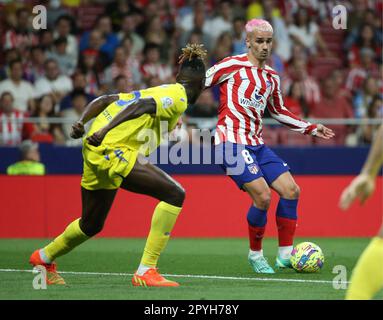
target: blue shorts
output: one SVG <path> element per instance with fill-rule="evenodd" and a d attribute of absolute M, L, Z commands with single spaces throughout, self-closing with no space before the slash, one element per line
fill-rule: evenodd
<path fill-rule="evenodd" d="M 264 178 L 268 185 L 270 185 L 282 174 L 290 170 L 289 166 L 269 148 L 265 145 L 253 146 L 225 142 L 216 146 L 216 163 L 220 165 L 224 170 L 226 174 L 230 176 L 241 190 L 243 185 L 261 177 Z"/>

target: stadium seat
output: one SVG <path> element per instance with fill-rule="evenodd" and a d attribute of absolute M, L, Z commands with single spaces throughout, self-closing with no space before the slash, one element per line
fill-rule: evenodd
<path fill-rule="evenodd" d="M 267 127 L 263 129 L 262 135 L 263 139 L 266 145 L 278 145 L 279 143 L 279 128 L 271 127 Z"/>
<path fill-rule="evenodd" d="M 286 128 L 281 128 L 280 131 L 280 140 L 282 145 L 293 146 L 308 146 L 312 144 L 312 137 L 308 135 L 304 135 L 296 132 L 294 132 Z"/>
<path fill-rule="evenodd" d="M 77 10 L 77 21 L 78 21 L 80 25 L 79 27 L 84 30 L 88 30 L 92 28 L 98 16 L 104 13 L 105 10 L 103 6 L 80 6 Z"/>

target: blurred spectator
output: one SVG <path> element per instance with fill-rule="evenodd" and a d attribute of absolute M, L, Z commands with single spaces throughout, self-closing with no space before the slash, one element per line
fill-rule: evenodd
<path fill-rule="evenodd" d="M 144 38 L 146 43 L 152 43 L 157 45 L 159 50 L 160 56 L 160 60 L 166 63 L 170 62 L 174 55 L 175 49 L 174 44 L 170 35 L 168 35 L 163 26 L 159 15 L 155 15 L 148 21 L 145 32 L 145 36 Z"/>
<path fill-rule="evenodd" d="M 46 59 L 46 55 L 42 46 L 33 46 L 30 50 L 30 57 L 27 61 L 24 67 L 24 73 L 26 78 L 29 82 L 34 83 L 39 79 L 44 76 L 45 72 L 44 64 Z"/>
<path fill-rule="evenodd" d="M 288 30 L 283 19 L 277 15 L 273 15 L 274 9 L 276 6 L 274 0 L 263 0 L 262 2 L 263 14 L 263 18 L 267 20 L 272 24 L 274 33 L 273 38 L 273 53 L 277 54 L 283 61 L 283 62 L 287 62 L 291 57 L 292 45 Z"/>
<path fill-rule="evenodd" d="M 356 92 L 356 93 L 353 100 L 353 104 L 355 117 L 360 118 L 362 118 L 366 116 L 368 111 L 368 107 L 373 99 L 379 92 L 379 90 L 377 81 L 378 80 L 371 77 L 367 77 L 364 81 L 362 88 Z"/>
<path fill-rule="evenodd" d="M 121 75 L 125 77 L 128 85 L 125 89 L 125 92 L 130 92 L 131 90 L 140 88 L 141 79 L 141 75 L 139 69 L 138 61 L 127 56 L 125 51 L 123 47 L 118 47 L 115 51 L 115 56 L 113 62 L 105 71 L 105 76 L 104 81 L 109 87 L 109 92 L 113 82 L 116 77 Z"/>
<path fill-rule="evenodd" d="M 32 133 L 34 129 L 32 125 L 24 121 L 28 116 L 25 112 L 15 109 L 13 104 L 14 102 L 14 98 L 10 92 L 3 92 L 0 97 L 0 145 L 17 145 L 24 139 L 28 138 Z"/>
<path fill-rule="evenodd" d="M 377 130 L 379 125 L 366 124 L 366 120 L 375 119 L 382 119 L 383 115 L 383 99 L 381 95 L 375 95 L 371 101 L 368 106 L 366 115 L 364 118 L 364 123 L 359 128 L 359 133 L 360 137 L 358 142 L 364 144 L 370 144 L 373 140 L 374 135 Z"/>
<path fill-rule="evenodd" d="M 54 40 L 54 48 L 53 52 L 49 52 L 47 56 L 50 59 L 57 61 L 60 71 L 62 74 L 70 76 L 72 75 L 75 69 L 76 65 L 76 60 L 73 59 L 71 55 L 67 53 L 67 50 L 68 42 L 66 37 L 60 37 Z"/>
<path fill-rule="evenodd" d="M 107 55 L 108 62 L 111 62 L 114 56 L 115 48 L 119 45 L 119 41 L 115 33 L 113 33 L 111 20 L 109 16 L 105 15 L 102 15 L 97 18 L 95 26 L 92 30 L 92 32 L 88 31 L 83 34 L 80 40 L 80 50 L 82 51 L 88 48 L 91 48 L 99 50 Z M 94 48 L 92 45 L 92 39 L 90 38 L 91 34 L 94 35 L 94 31 L 99 31 L 102 39 L 102 45 L 98 48 Z"/>
<path fill-rule="evenodd" d="M 181 32 L 179 40 L 179 47 L 184 47 L 188 43 L 195 43 L 195 38 L 191 38 L 198 34 L 199 39 L 199 43 L 204 44 L 205 48 L 209 51 L 212 49 L 213 45 L 209 30 L 209 26 L 205 19 L 207 15 L 202 11 L 198 10 L 194 12 L 193 25 L 191 29 L 185 32 Z"/>
<path fill-rule="evenodd" d="M 86 79 L 86 83 L 85 92 L 92 95 L 99 96 L 106 92 L 107 87 L 104 83 L 104 75 L 102 71 L 102 67 L 100 67 L 101 63 L 98 63 L 99 59 L 99 52 L 95 50 L 91 49 L 86 49 L 88 50 L 83 51 L 79 63 L 79 71 L 84 74 Z"/>
<path fill-rule="evenodd" d="M 295 58 L 292 63 L 288 71 L 288 75 L 283 80 L 283 91 L 288 92 L 293 81 L 298 82 L 301 87 L 302 92 L 304 93 L 305 101 L 309 109 L 315 104 L 319 103 L 320 99 L 320 88 L 318 83 L 316 79 L 312 77 L 308 74 L 307 65 L 305 61 L 306 60 Z"/>
<path fill-rule="evenodd" d="M 186 114 L 191 117 L 217 117 L 218 105 L 218 104 L 214 99 L 211 89 L 207 89 L 201 92 L 201 94 L 197 100 L 196 103 L 188 107 Z"/>
<path fill-rule="evenodd" d="M 9 79 L 4 80 L 0 82 L 0 94 L 6 91 L 10 92 L 14 98 L 14 104 L 17 109 L 21 111 L 26 111 L 30 108 L 33 109 L 34 104 L 33 99 L 35 95 L 34 89 L 32 85 L 28 82 L 22 79 L 23 69 L 21 60 L 12 60 L 9 65 L 10 70 Z"/>
<path fill-rule="evenodd" d="M 76 37 L 72 34 L 71 29 L 73 19 L 68 15 L 63 15 L 58 18 L 55 23 L 55 26 L 54 39 L 63 38 L 67 39 L 66 51 L 66 55 L 68 55 L 72 60 L 75 67 L 77 65 L 78 55 L 78 45 Z"/>
<path fill-rule="evenodd" d="M 114 94 L 130 92 L 132 90 L 129 90 L 129 85 L 128 81 L 126 77 L 122 75 L 120 75 L 116 77 L 113 82 L 113 85 L 108 92 L 109 93 L 111 94 L 116 93 Z"/>
<path fill-rule="evenodd" d="M 262 4 L 263 1 L 253 0 L 251 0 L 249 5 L 248 5 L 246 14 L 247 18 L 247 20 L 250 20 L 255 18 L 259 18 L 264 16 L 264 8 Z M 275 17 L 281 17 L 281 13 L 278 7 L 279 6 L 274 6 L 272 10 L 272 16 Z"/>
<path fill-rule="evenodd" d="M 192 10 L 185 10 L 188 11 L 184 14 L 180 12 L 177 20 L 177 24 L 183 32 L 188 32 L 192 30 L 194 28 L 195 24 L 195 15 L 199 16 L 199 18 L 197 18 L 198 23 L 200 23 L 202 19 L 201 18 L 202 15 L 205 18 L 202 20 L 206 21 L 208 20 L 206 16 L 204 15 L 208 12 L 207 7 L 205 1 L 201 0 L 196 0 L 193 5 L 193 6 Z M 206 27 L 204 24 L 204 28 L 203 32 L 209 32 L 210 30 L 210 26 L 206 25 Z"/>
<path fill-rule="evenodd" d="M 117 35 L 120 41 L 121 41 L 121 45 L 123 45 L 123 39 L 128 38 L 130 38 L 132 43 L 131 53 L 133 56 L 137 56 L 141 55 L 145 45 L 145 42 L 141 36 L 135 31 L 137 26 L 137 22 L 136 15 L 131 13 L 124 16 L 122 21 L 121 30 Z"/>
<path fill-rule="evenodd" d="M 39 98 L 36 105 L 36 111 L 32 114 L 32 118 L 33 117 L 39 118 L 37 123 L 35 123 L 35 130 L 32 136 L 32 140 L 40 142 L 55 143 L 62 144 L 65 142 L 65 138 L 61 128 L 60 124 L 50 122 L 51 118 L 55 118 L 59 116 L 55 112 L 55 100 L 51 95 L 47 94 Z"/>
<path fill-rule="evenodd" d="M 89 102 L 96 98 L 96 96 L 92 94 L 87 93 L 86 90 L 87 82 L 84 74 L 80 72 L 78 72 L 73 75 L 73 90 L 69 93 L 61 100 L 60 105 L 60 111 L 62 111 L 66 109 L 72 108 L 72 100 L 73 96 L 79 92 L 83 92 L 86 96 L 87 98 L 87 102 Z"/>
<path fill-rule="evenodd" d="M 4 48 L 6 49 L 13 48 L 17 48 L 21 54 L 24 54 L 28 47 L 36 45 L 38 40 L 31 30 L 32 30 L 32 26 L 30 24 L 30 11 L 26 8 L 19 8 L 16 13 L 16 17 L 17 19 L 15 28 L 13 28 L 7 31 L 4 36 Z"/>
<path fill-rule="evenodd" d="M 368 8 L 366 0 L 351 0 L 351 10 L 348 11 L 347 24 L 347 26 L 349 30 L 354 30 L 354 29 L 359 27 L 363 22 L 366 12 Z"/>
<path fill-rule="evenodd" d="M 10 72 L 10 68 L 9 66 L 11 61 L 16 60 L 21 60 L 21 56 L 17 48 L 9 48 L 11 49 L 6 49 L 4 52 L 4 65 L 2 66 L 0 66 L 0 81 L 5 79 L 8 78 L 9 78 Z"/>
<path fill-rule="evenodd" d="M 64 119 L 63 130 L 64 134 L 67 141 L 67 145 L 82 145 L 82 139 L 71 139 L 70 137 L 71 127 L 73 123 L 79 119 L 85 109 L 88 102 L 87 97 L 84 92 L 78 91 L 72 95 L 72 105 L 73 107 L 69 109 L 65 109 L 62 113 L 63 121 Z"/>
<path fill-rule="evenodd" d="M 47 29 L 42 29 L 39 33 L 39 45 L 43 48 L 45 52 L 53 51 L 54 40 L 53 33 L 51 30 Z"/>
<path fill-rule="evenodd" d="M 350 102 L 352 101 L 352 95 L 350 91 L 350 90 L 347 89 L 345 85 L 345 77 L 344 70 L 342 70 L 334 69 L 331 73 L 330 75 L 334 80 L 338 89 L 338 95 L 344 97 Z"/>
<path fill-rule="evenodd" d="M 111 19 L 113 28 L 115 31 L 120 30 L 124 22 L 125 17 L 133 12 L 137 11 L 137 9 L 132 1 L 120 0 L 113 0 L 115 1 L 111 1 L 106 5 L 105 12 Z"/>
<path fill-rule="evenodd" d="M 102 49 L 105 43 L 105 39 L 101 32 L 97 30 L 92 30 L 89 35 L 89 40 L 88 47 L 80 52 L 79 66 L 80 65 L 84 62 L 82 60 L 83 56 L 88 54 L 91 52 L 95 53 L 96 58 L 97 58 L 95 62 L 97 66 L 97 69 L 101 71 L 102 70 L 110 63 L 108 54 L 104 51 Z"/>
<path fill-rule="evenodd" d="M 233 50 L 232 54 L 235 55 L 244 54 L 242 53 L 247 53 L 247 49 L 245 41 L 246 39 L 245 23 L 246 23 L 245 19 L 239 17 L 234 19 L 233 24 L 233 35 L 232 33 L 233 41 Z"/>
<path fill-rule="evenodd" d="M 301 84 L 293 81 L 291 84 L 287 95 L 284 96 L 284 103 L 287 108 L 293 113 L 301 118 L 305 118 L 308 116 L 308 112 L 309 110 L 307 105 L 305 101 L 304 92 L 303 92 Z"/>
<path fill-rule="evenodd" d="M 40 162 L 40 154 L 38 148 L 38 144 L 34 143 L 30 140 L 25 140 L 20 144 L 19 148 L 21 155 L 21 160 L 11 165 L 7 169 L 7 175 L 45 175 L 45 168 L 44 164 Z"/>
<path fill-rule="evenodd" d="M 356 66 L 350 70 L 346 80 L 346 88 L 353 93 L 357 91 L 361 88 L 364 81 L 367 77 L 372 77 L 381 78 L 381 75 L 376 64 L 374 60 L 375 53 L 369 48 L 362 48 L 360 52 L 361 61 L 360 66 Z"/>
<path fill-rule="evenodd" d="M 42 4 L 47 8 L 47 23 L 48 29 L 53 29 L 54 27 L 55 23 L 60 16 L 64 16 L 68 14 L 67 10 L 62 7 L 61 5 L 61 1 L 59 0 L 44 0 Z"/>
<path fill-rule="evenodd" d="M 232 55 L 233 47 L 232 37 L 230 32 L 223 32 L 218 38 L 216 42 L 215 48 L 213 52 L 212 59 L 213 57 L 213 63 L 217 62 L 227 57 Z"/>
<path fill-rule="evenodd" d="M 368 24 L 364 24 L 360 29 L 360 31 L 356 40 L 349 50 L 348 56 L 348 60 L 350 67 L 354 67 L 361 64 L 361 51 L 365 48 L 370 48 L 374 53 L 373 60 L 375 61 L 378 57 L 381 58 L 381 44 L 379 44 L 375 38 L 373 25 Z"/>
<path fill-rule="evenodd" d="M 353 118 L 353 112 L 351 104 L 343 97 L 337 95 L 337 89 L 335 81 L 333 78 L 328 77 L 323 80 L 322 89 L 322 96 L 320 102 L 314 105 L 310 111 L 309 115 L 312 117 L 321 119 L 326 118 L 332 119 L 347 118 Z M 328 125 L 335 133 L 334 141 L 329 141 L 325 140 L 318 142 L 322 139 L 316 139 L 314 143 L 321 144 L 331 144 L 344 145 L 347 136 L 349 132 L 349 128 L 345 125 Z"/>
<path fill-rule="evenodd" d="M 144 60 L 141 66 L 141 70 L 144 81 L 148 84 L 149 78 L 157 78 L 163 83 L 170 83 L 172 80 L 172 70 L 170 66 L 160 62 L 160 53 L 158 45 L 152 43 L 148 43 L 145 47 L 144 52 Z"/>
<path fill-rule="evenodd" d="M 209 25 L 209 34 L 212 39 L 213 45 L 220 36 L 225 32 L 232 32 L 232 18 L 231 1 L 225 0 L 221 0 L 216 11 L 216 16 L 210 20 Z"/>
<path fill-rule="evenodd" d="M 296 14 L 295 14 L 293 23 L 288 27 L 288 31 L 293 40 L 304 47 L 311 55 L 316 55 L 319 49 L 324 52 L 325 55 L 332 55 L 328 49 L 326 44 L 322 38 L 319 31 L 319 26 L 314 22 L 309 14 L 306 9 L 299 8 Z"/>
<path fill-rule="evenodd" d="M 47 59 L 45 62 L 45 76 L 36 81 L 35 85 L 36 93 L 36 97 L 40 97 L 47 94 L 51 94 L 54 99 L 54 103 L 58 105 L 63 97 L 72 90 L 72 82 L 70 78 L 66 75 L 60 73 L 59 67 L 57 63 L 54 59 Z"/>
<path fill-rule="evenodd" d="M 232 17 L 233 21 L 238 18 L 242 19 L 246 21 L 246 6 L 244 6 L 243 0 L 233 0 L 232 3 Z"/>

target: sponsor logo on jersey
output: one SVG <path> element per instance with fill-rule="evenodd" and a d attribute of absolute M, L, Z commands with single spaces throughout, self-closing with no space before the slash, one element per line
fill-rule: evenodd
<path fill-rule="evenodd" d="M 257 174 L 259 170 L 256 164 L 252 164 L 248 166 L 248 171 L 249 169 L 250 173 L 255 174 Z"/>
<path fill-rule="evenodd" d="M 242 106 L 253 107 L 257 109 L 257 108 L 261 108 L 264 106 L 259 101 L 261 98 L 262 97 L 258 96 L 257 97 L 259 100 L 243 98 L 240 98 L 239 101 Z"/>
<path fill-rule="evenodd" d="M 170 107 L 173 103 L 173 102 L 172 98 L 168 97 L 163 97 L 162 99 L 161 97 L 162 107 L 166 109 L 166 108 Z"/>

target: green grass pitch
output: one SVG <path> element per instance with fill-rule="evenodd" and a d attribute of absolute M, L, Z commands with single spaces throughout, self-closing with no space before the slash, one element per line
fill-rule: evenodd
<path fill-rule="evenodd" d="M 63 275 L 68 285 L 67 287 L 48 286 L 47 290 L 35 290 L 32 286 L 34 274 L 21 270 L 31 270 L 27 260 L 34 249 L 41 247 L 47 243 L 47 239 L 0 239 L 0 299 L 126 299 L 131 300 L 182 299 L 205 300 L 216 299 L 223 300 L 230 299 L 247 300 L 260 299 L 264 300 L 275 299 L 344 299 L 345 290 L 333 288 L 332 281 L 336 274 L 331 272 L 336 265 L 346 266 L 348 281 L 352 270 L 360 254 L 370 241 L 366 238 L 328 238 L 296 239 L 295 243 L 310 241 L 317 243 L 324 251 L 325 263 L 320 273 L 310 274 L 300 274 L 291 269 L 280 271 L 273 275 L 260 275 L 253 272 L 247 260 L 248 244 L 247 239 L 189 239 L 175 238 L 171 239 L 159 262 L 160 272 L 182 284 L 177 288 L 153 288 L 133 287 L 130 282 L 132 274 L 138 266 L 146 239 L 91 239 L 67 255 L 58 259 L 58 271 L 64 271 Z M 264 242 L 264 253 L 270 262 L 274 263 L 278 240 L 268 237 Z M 380 292 L 375 299 L 383 299 L 383 292 Z"/>

